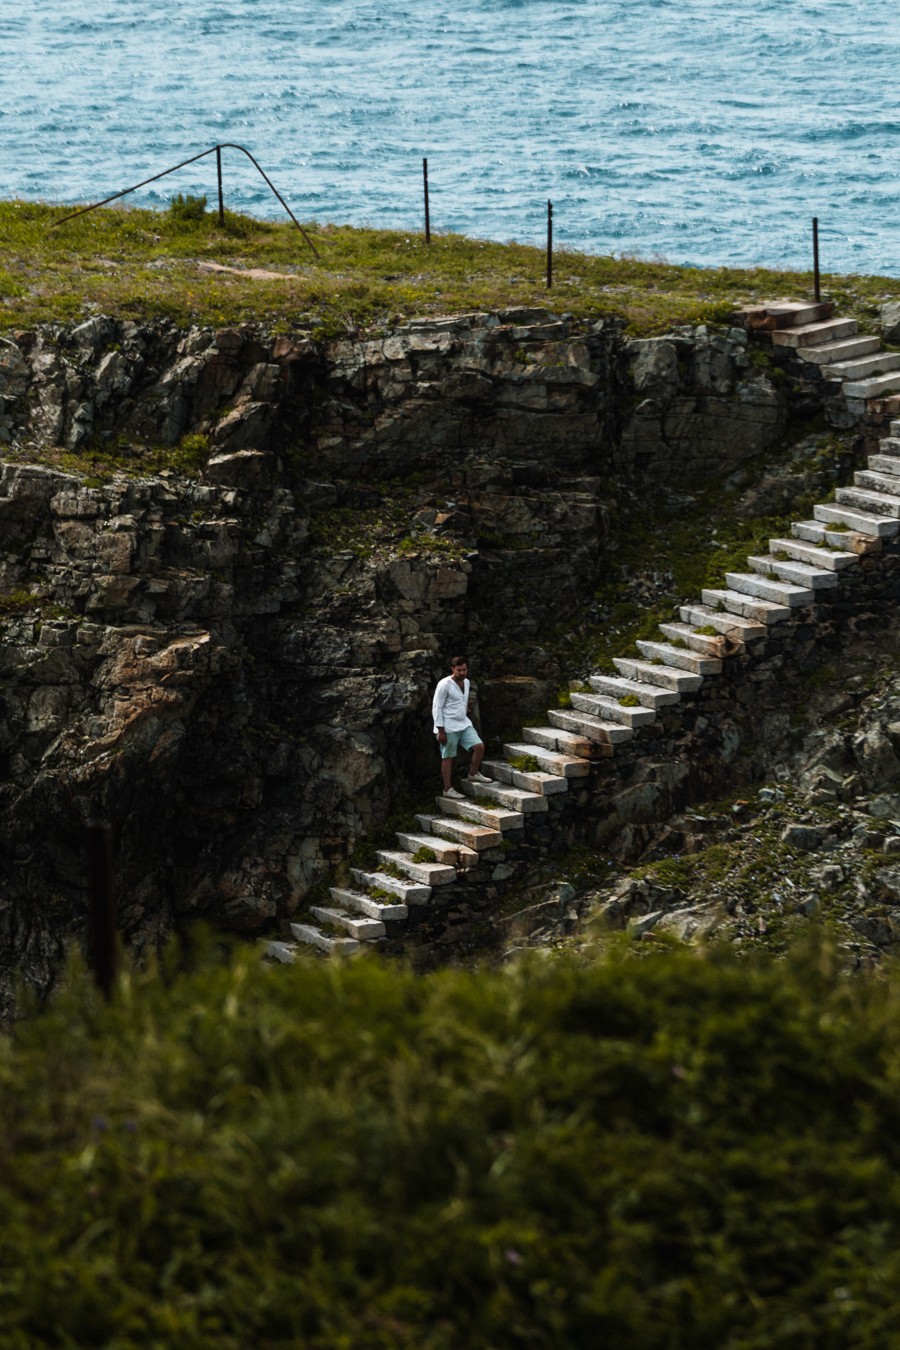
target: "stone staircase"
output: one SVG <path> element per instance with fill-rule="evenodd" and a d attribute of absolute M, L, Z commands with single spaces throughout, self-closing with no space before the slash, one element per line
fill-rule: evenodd
<path fill-rule="evenodd" d="M 776 301 L 740 311 L 740 320 L 753 332 L 776 346 L 791 348 L 799 359 L 817 365 L 826 379 L 837 382 L 850 412 L 858 419 L 869 413 L 892 414 L 900 413 L 900 352 L 885 351 L 878 335 L 859 335 L 856 320 L 834 317 L 831 302 L 815 303 Z"/>
<path fill-rule="evenodd" d="M 565 793 L 591 774 L 592 762 L 615 755 L 615 748 L 655 721 L 659 709 L 676 703 L 722 672 L 724 662 L 802 607 L 814 604 L 818 592 L 839 587 L 843 571 L 857 567 L 863 555 L 879 552 L 883 540 L 900 533 L 900 420 L 895 421 L 851 486 L 836 489 L 834 501 L 814 506 L 812 519 L 793 523 L 789 536 L 770 539 L 768 554 L 748 557 L 746 571 L 726 573 L 724 586 L 704 589 L 699 600 L 681 605 L 678 621 L 660 624 L 658 639 L 637 642 L 640 658 L 615 659 L 616 675 L 591 675 L 588 690 L 571 693 L 571 709 L 549 709 L 546 725 L 524 727 L 519 740 L 503 745 L 503 758 L 483 761 L 482 772 L 491 783 L 461 783 L 465 801 L 440 797 L 396 835 L 397 849 L 379 851 L 372 870 L 351 870 L 351 885 L 331 887 L 331 904 L 310 907 L 310 922 L 290 924 L 293 941 L 268 942 L 267 955 L 276 960 L 292 961 L 302 943 L 329 953 L 352 953 L 401 931 L 411 907 L 429 905 L 436 889 L 455 882 L 480 861 L 503 862 L 505 835 L 539 824 L 553 794 Z M 874 339 L 855 337 L 855 324 L 821 316 L 821 307 L 793 306 L 794 323 L 773 330 L 773 338 L 795 343 L 798 354 L 811 353 L 843 380 L 849 399 L 900 388 L 900 355 L 891 358 L 884 373 L 863 372 L 859 363 L 875 358 Z"/>

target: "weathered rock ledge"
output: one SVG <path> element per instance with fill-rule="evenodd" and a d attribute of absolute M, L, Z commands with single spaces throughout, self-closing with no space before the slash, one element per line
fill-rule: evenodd
<path fill-rule="evenodd" d="M 82 931 L 85 908 L 82 829 L 86 817 L 103 816 L 115 825 L 123 933 L 140 947 L 193 915 L 247 931 L 290 913 L 329 862 L 343 857 L 434 764 L 426 711 L 432 685 L 453 646 L 480 652 L 500 638 L 521 649 L 558 622 L 577 622 L 602 570 L 607 499 L 624 476 L 634 488 L 729 474 L 784 436 L 793 414 L 822 410 L 822 389 L 752 360 L 742 332 L 697 330 L 630 344 L 613 322 L 584 328 L 536 311 L 415 323 L 379 339 L 348 339 L 328 345 L 251 329 L 181 332 L 96 318 L 73 329 L 55 326 L 0 341 L 0 600 L 2 607 L 0 750 L 0 962 L 46 984 L 68 935 Z M 482 685 L 494 724 L 543 700 L 555 674 L 552 652 L 535 651 L 519 679 Z M 205 462 L 199 480 L 160 467 L 164 448 Z"/>

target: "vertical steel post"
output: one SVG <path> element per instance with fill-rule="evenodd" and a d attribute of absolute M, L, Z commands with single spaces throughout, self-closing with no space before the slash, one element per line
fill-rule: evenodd
<path fill-rule="evenodd" d="M 816 304 L 820 302 L 820 282 L 819 259 L 818 226 L 818 218 L 814 216 L 812 221 L 813 241 L 814 281 L 814 296 Z"/>
<path fill-rule="evenodd" d="M 548 200 L 547 207 L 547 289 L 552 288 L 553 235 L 553 209 L 552 202 Z"/>
<path fill-rule="evenodd" d="M 114 881 L 111 825 L 105 821 L 89 821 L 84 828 L 88 866 L 89 894 L 89 960 L 95 983 L 107 1001 L 111 998 L 115 979 L 116 953 L 116 906 Z"/>
<path fill-rule="evenodd" d="M 217 181 L 218 181 L 218 200 L 219 222 L 220 226 L 224 228 L 224 207 L 223 190 L 222 169 L 221 146 L 217 144 L 216 149 Z"/>
<path fill-rule="evenodd" d="M 424 196 L 425 228 L 425 242 L 429 245 L 431 241 L 430 222 L 429 188 L 428 177 L 428 159 L 423 157 L 423 174 Z"/>

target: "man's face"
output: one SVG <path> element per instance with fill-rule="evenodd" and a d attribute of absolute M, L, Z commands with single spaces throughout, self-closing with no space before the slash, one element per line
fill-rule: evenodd
<path fill-rule="evenodd" d="M 452 676 L 460 685 L 467 678 L 468 668 L 466 663 L 461 663 L 463 664 L 451 666 L 451 672 Z"/>

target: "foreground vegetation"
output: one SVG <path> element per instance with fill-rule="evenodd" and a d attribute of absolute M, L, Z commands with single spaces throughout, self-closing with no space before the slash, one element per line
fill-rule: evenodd
<path fill-rule="evenodd" d="M 675 949 L 637 959 L 641 944 L 594 959 L 546 958 L 499 971 L 416 977 L 369 959 L 343 967 L 315 962 L 270 970 L 248 952 L 171 956 L 162 969 L 124 980 L 110 1008 L 75 970 L 53 1008 L 23 1024 L 0 1048 L 0 1340 L 5 1347 L 284 1346 L 436 1350 L 603 1345 L 609 1350 L 887 1347 L 900 1335 L 899 1184 L 900 982 L 842 976 L 827 948 L 766 964 Z"/>
<path fill-rule="evenodd" d="M 292 223 L 263 221 L 226 213 L 224 228 L 200 200 L 175 201 L 167 212 L 105 208 L 55 227 L 69 209 L 19 201 L 0 203 L 0 329 L 24 328 L 36 323 L 76 321 L 97 312 L 139 320 L 162 317 L 181 323 L 227 324 L 247 320 L 288 328 L 310 328 L 323 333 L 391 325 L 411 316 L 539 304 L 587 318 L 622 316 L 634 333 L 662 332 L 674 323 L 723 322 L 739 301 L 789 294 L 797 298 L 813 294 L 811 274 L 723 268 L 697 269 L 631 258 L 593 257 L 569 251 L 555 253 L 554 290 L 547 292 L 545 253 L 539 248 L 436 234 L 428 246 L 423 236 L 412 232 L 306 225 L 318 258 Z M 900 296 L 900 282 L 881 277 L 825 277 L 823 283 L 845 313 L 853 312 L 864 322 L 875 314 L 876 301 Z M 208 264 L 235 270 L 209 271 Z"/>

